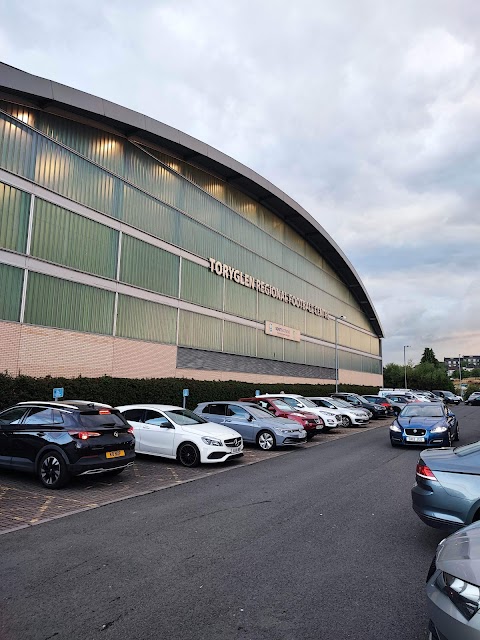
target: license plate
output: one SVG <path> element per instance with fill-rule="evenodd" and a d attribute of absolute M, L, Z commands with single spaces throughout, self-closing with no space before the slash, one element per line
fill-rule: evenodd
<path fill-rule="evenodd" d="M 236 448 L 231 448 L 231 453 L 238 453 L 242 451 L 242 447 L 234 447 Z"/>
<path fill-rule="evenodd" d="M 121 457 L 125 456 L 125 451 L 123 450 L 116 450 L 118 451 L 114 451 L 106 452 L 106 458 L 114 458 Z"/>
<path fill-rule="evenodd" d="M 421 436 L 407 436 L 406 439 L 409 442 L 425 442 L 425 437 Z"/>

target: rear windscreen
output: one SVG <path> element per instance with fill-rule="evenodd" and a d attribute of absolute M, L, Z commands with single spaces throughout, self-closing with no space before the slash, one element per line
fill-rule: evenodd
<path fill-rule="evenodd" d="M 117 413 L 100 413 L 96 410 L 91 412 L 85 412 L 80 414 L 79 419 L 81 425 L 88 428 L 97 428 L 103 426 L 110 427 L 124 427 L 128 425 L 121 415 Z"/>

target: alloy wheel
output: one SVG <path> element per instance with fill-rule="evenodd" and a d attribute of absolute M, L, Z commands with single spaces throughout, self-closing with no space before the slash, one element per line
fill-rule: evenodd
<path fill-rule="evenodd" d="M 259 434 L 258 439 L 258 444 L 261 449 L 265 450 L 269 450 L 273 448 L 275 444 L 275 441 L 273 435 L 266 431 L 264 431 Z"/>
<path fill-rule="evenodd" d="M 61 467 L 60 462 L 56 456 L 52 455 L 45 458 L 42 462 L 40 470 L 40 473 L 43 483 L 48 486 L 51 486 L 57 483 L 61 475 Z"/>

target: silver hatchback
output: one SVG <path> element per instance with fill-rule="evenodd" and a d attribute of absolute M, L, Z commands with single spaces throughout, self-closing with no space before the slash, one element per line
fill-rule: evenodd
<path fill-rule="evenodd" d="M 306 441 L 307 433 L 299 423 L 288 419 L 274 416 L 254 403 L 222 401 L 218 402 L 202 403 L 195 408 L 195 412 L 209 421 L 224 425 L 233 429 L 242 435 L 245 442 L 256 443 L 262 450 L 269 450 L 277 446 L 300 444 Z"/>
<path fill-rule="evenodd" d="M 436 554 L 427 577 L 426 591 L 429 617 L 429 640 L 480 640 L 480 580 L 480 523 L 476 523 L 462 529 L 445 539 L 438 545 Z"/>

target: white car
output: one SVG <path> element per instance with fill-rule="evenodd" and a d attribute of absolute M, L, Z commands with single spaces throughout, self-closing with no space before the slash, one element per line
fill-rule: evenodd
<path fill-rule="evenodd" d="M 260 398 L 280 398 L 292 408 L 300 412 L 306 412 L 314 414 L 320 417 L 323 420 L 325 429 L 330 429 L 342 426 L 341 423 L 341 418 L 332 411 L 318 406 L 310 400 L 298 394 L 288 394 L 281 393 L 277 394 L 263 394 L 255 397 L 257 401 Z"/>
<path fill-rule="evenodd" d="M 335 411 L 336 414 L 340 416 L 341 422 L 343 427 L 349 427 L 353 425 L 366 425 L 369 421 L 372 415 L 368 410 L 361 408 L 355 408 L 347 402 L 336 398 L 326 397 L 310 397 L 309 399 L 321 406 L 327 407 L 331 411 Z"/>
<path fill-rule="evenodd" d="M 191 411 L 177 406 L 154 404 L 137 404 L 116 407 L 133 428 L 136 441 L 135 452 L 175 459 L 185 466 L 194 467 L 202 463 L 210 463 L 223 462 L 229 459 L 243 456 L 243 440 L 240 434 L 231 428 L 209 422 Z"/>

